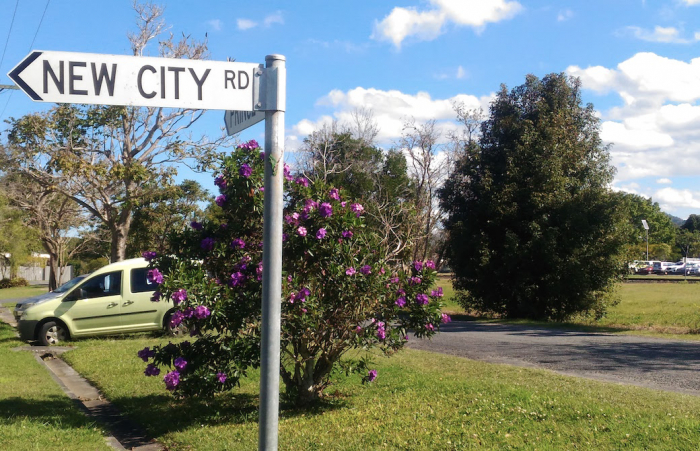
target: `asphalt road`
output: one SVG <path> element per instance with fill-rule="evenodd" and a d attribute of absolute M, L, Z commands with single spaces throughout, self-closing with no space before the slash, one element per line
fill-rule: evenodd
<path fill-rule="evenodd" d="M 562 374 L 678 392 L 700 396 L 700 342 L 677 341 L 626 335 L 616 335 L 537 327 L 488 323 L 455 321 L 441 327 L 441 333 L 429 340 L 411 340 L 409 348 L 443 353 L 483 361 L 527 367 L 548 369 Z"/>

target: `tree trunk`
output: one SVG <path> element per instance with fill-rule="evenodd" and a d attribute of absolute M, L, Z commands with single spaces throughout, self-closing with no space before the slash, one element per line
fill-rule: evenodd
<path fill-rule="evenodd" d="M 126 259 L 126 254 L 127 240 L 131 224 L 132 216 L 130 211 L 123 211 L 118 222 L 110 227 L 111 237 L 111 245 L 110 262 L 113 263 L 118 261 L 122 261 Z"/>
<path fill-rule="evenodd" d="M 60 284 L 60 269 L 58 259 L 51 252 L 49 261 L 50 269 L 48 289 L 51 291 L 55 290 Z"/>

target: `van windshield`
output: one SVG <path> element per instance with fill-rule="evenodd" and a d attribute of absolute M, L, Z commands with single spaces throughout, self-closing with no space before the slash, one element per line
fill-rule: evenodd
<path fill-rule="evenodd" d="M 55 293 L 63 293 L 68 291 L 75 286 L 80 282 L 87 277 L 87 273 L 86 275 L 82 275 L 70 280 L 53 291 Z"/>

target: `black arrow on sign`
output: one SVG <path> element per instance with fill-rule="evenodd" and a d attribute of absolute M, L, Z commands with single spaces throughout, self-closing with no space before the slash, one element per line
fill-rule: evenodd
<path fill-rule="evenodd" d="M 12 71 L 8 74 L 9 78 L 13 80 L 21 89 L 35 101 L 43 101 L 43 99 L 20 77 L 20 73 L 39 57 L 43 52 L 34 51 Z"/>

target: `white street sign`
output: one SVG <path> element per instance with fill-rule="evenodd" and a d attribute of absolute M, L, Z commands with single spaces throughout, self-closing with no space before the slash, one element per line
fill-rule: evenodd
<path fill-rule="evenodd" d="M 182 108 L 254 111 L 257 97 L 255 78 L 262 74 L 262 64 L 215 61 L 160 58 L 48 51 L 34 51 L 7 74 L 32 100 L 47 102 Z"/>
<path fill-rule="evenodd" d="M 228 135 L 233 135 L 240 132 L 249 127 L 265 119 L 265 111 L 226 111 L 224 118 L 226 129 Z"/>

